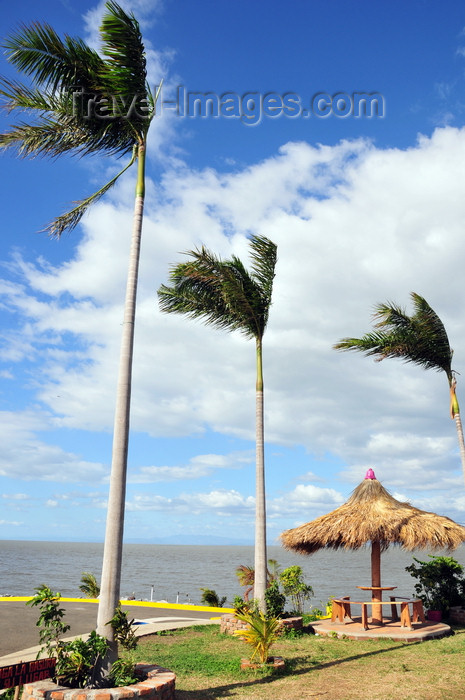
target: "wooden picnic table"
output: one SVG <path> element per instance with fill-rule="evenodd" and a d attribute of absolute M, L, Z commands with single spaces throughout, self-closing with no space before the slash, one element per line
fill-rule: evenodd
<path fill-rule="evenodd" d="M 346 623 L 353 621 L 352 614 L 351 605 L 361 605 L 361 622 L 364 629 L 368 629 L 368 609 L 371 604 L 372 610 L 371 624 L 378 625 L 382 625 L 382 614 L 380 615 L 381 621 L 373 614 L 374 607 L 377 606 L 382 609 L 382 605 L 389 605 L 391 610 L 391 618 L 392 622 L 399 621 L 399 617 L 397 611 L 397 604 L 400 603 L 400 626 L 413 629 L 412 624 L 416 622 L 425 622 L 425 618 L 422 601 L 419 599 L 413 599 L 396 596 L 391 596 L 389 601 L 376 600 L 366 601 L 351 600 L 349 596 L 333 599 L 332 618 L 332 622 Z M 387 587 L 388 590 L 392 590 L 397 587 Z M 410 612 L 410 604 L 413 610 Z M 366 587 L 370 590 L 372 587 Z"/>

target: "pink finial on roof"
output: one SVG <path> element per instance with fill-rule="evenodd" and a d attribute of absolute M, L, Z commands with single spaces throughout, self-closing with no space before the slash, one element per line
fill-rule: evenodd
<path fill-rule="evenodd" d="M 366 473 L 365 478 L 366 479 L 376 480 L 376 477 L 374 472 L 372 468 L 369 468 Z"/>

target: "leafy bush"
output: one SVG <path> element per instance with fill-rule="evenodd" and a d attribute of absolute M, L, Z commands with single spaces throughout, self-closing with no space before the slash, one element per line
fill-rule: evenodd
<path fill-rule="evenodd" d="M 120 687 L 134 684 L 139 680 L 135 673 L 135 658 L 128 654 L 119 658 L 112 664 L 109 676 L 109 682 L 114 687 Z"/>
<path fill-rule="evenodd" d="M 132 626 L 134 622 L 134 619 L 128 620 L 127 612 L 122 611 L 120 604 L 116 609 L 113 618 L 106 624 L 112 626 L 114 633 L 114 638 L 125 650 L 129 651 L 135 649 L 137 645 L 137 640 Z"/>
<path fill-rule="evenodd" d="M 94 675 L 99 659 L 105 655 L 108 645 L 105 638 L 92 631 L 88 639 L 84 641 L 81 637 L 66 643 L 60 642 L 58 648 L 57 665 L 55 670 L 57 681 L 61 684 L 70 687 L 82 688 L 92 686 L 95 680 Z"/>
<path fill-rule="evenodd" d="M 406 567 L 406 571 L 419 580 L 414 587 L 416 595 L 421 599 L 427 609 L 432 610 L 441 610 L 447 616 L 450 606 L 464 604 L 465 592 L 465 579 L 463 574 L 464 568 L 452 557 L 430 555 L 430 561 L 426 562 L 413 558 L 415 563 Z"/>
<path fill-rule="evenodd" d="M 265 600 L 267 615 L 271 617 L 281 617 L 283 614 L 286 601 L 286 598 L 284 594 L 280 592 L 278 581 L 274 579 L 269 585 L 265 592 Z"/>
<path fill-rule="evenodd" d="M 63 623 L 64 609 L 59 607 L 60 593 L 55 593 L 47 586 L 43 584 L 36 589 L 36 595 L 25 604 L 40 607 L 40 614 L 36 625 L 40 627 L 39 638 L 42 645 L 37 658 L 42 654 L 56 658 L 55 679 L 64 686 L 79 688 L 95 686 L 100 661 L 106 654 L 108 647 L 107 640 L 93 630 L 86 641 L 80 638 L 65 642 L 60 639 L 71 627 Z M 115 640 L 126 650 L 134 650 L 138 644 L 132 626 L 133 620 L 128 620 L 127 614 L 118 607 L 113 618 L 107 624 L 111 625 L 114 631 Z M 107 682 L 121 682 L 125 685 L 135 683 L 137 679 L 134 673 L 135 662 L 128 655 L 114 662 Z"/>
<path fill-rule="evenodd" d="M 61 596 L 58 592 L 54 593 L 47 585 L 43 584 L 35 589 L 36 595 L 25 603 L 32 607 L 38 606 L 40 609 L 40 614 L 36 626 L 40 627 L 39 634 L 39 641 L 42 646 L 39 654 L 43 652 L 50 657 L 56 656 L 61 637 L 65 633 L 71 628 L 63 623 L 62 619 L 65 613 L 64 609 L 60 608 L 58 602 Z"/>
<path fill-rule="evenodd" d="M 295 565 L 285 569 L 280 573 L 279 578 L 282 585 L 284 594 L 290 597 L 296 613 L 300 615 L 303 613 L 303 608 L 305 601 L 310 599 L 314 594 L 312 587 L 304 582 L 302 567 Z"/>

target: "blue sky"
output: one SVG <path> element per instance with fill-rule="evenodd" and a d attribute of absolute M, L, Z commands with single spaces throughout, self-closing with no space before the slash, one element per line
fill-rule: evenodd
<path fill-rule="evenodd" d="M 265 114 L 252 126 L 245 116 L 179 116 L 168 105 L 154 121 L 150 138 L 147 197 L 138 306 L 125 534 L 126 541 L 252 541 L 254 514 L 254 345 L 249 340 L 159 312 L 155 293 L 183 252 L 204 244 L 222 256 L 239 255 L 247 262 L 247 236 L 256 232 L 276 241 L 279 255 L 272 307 L 264 344 L 268 523 L 270 543 L 283 531 L 341 505 L 370 466 L 394 496 L 465 522 L 465 491 L 454 424 L 449 418 L 446 377 L 392 361 L 381 363 L 331 350 L 337 339 L 369 331 L 374 303 L 391 299 L 409 307 L 411 290 L 423 294 L 445 322 L 455 354 L 459 400 L 464 397 L 465 347 L 463 264 L 465 253 L 465 8 L 461 1 L 289 2 L 136 0 L 123 4 L 139 18 L 146 43 L 151 84 L 165 80 L 161 101 L 172 101 L 178 91 L 234 96 L 244 106 L 248 92 L 257 102 L 293 96 L 307 112 L 306 116 Z M 119 343 L 135 175 L 131 173 L 70 233 L 57 243 L 39 231 L 71 202 L 95 190 L 119 165 L 110 159 L 17 160 L 9 153 L 1 155 L 2 183 L 0 413 L 0 539 L 103 540 Z M 23 22 L 46 21 L 61 33 L 79 35 L 94 45 L 103 5 L 82 0 L 3 3 L 0 16 L 4 36 Z M 382 110 L 370 117 L 343 109 L 356 94 L 378 95 Z M 15 76 L 3 56 L 0 73 Z M 2 132 L 13 116 L 1 115 Z"/>

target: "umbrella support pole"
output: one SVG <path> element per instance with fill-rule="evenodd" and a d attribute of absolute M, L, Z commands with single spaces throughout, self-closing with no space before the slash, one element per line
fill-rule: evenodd
<path fill-rule="evenodd" d="M 375 588 L 381 588 L 381 549 L 379 541 L 372 541 L 371 558 L 372 585 Z M 372 624 L 382 625 L 383 621 L 382 605 L 375 603 L 381 603 L 382 599 L 382 590 L 372 590 Z"/>

